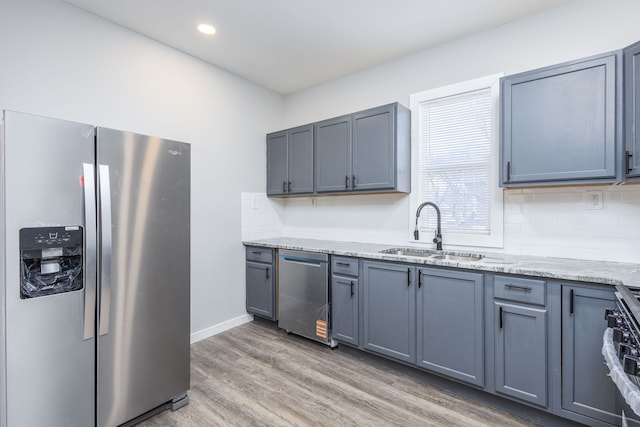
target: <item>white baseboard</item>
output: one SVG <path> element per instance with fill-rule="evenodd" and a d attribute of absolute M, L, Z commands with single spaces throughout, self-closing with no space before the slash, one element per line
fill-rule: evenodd
<path fill-rule="evenodd" d="M 249 322 L 253 320 L 253 316 L 249 314 L 245 314 L 234 318 L 220 323 L 196 332 L 191 334 L 191 344 L 215 335 L 240 325 Z"/>

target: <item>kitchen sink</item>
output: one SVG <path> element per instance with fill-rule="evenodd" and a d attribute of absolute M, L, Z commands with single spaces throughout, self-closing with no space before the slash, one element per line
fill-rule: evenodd
<path fill-rule="evenodd" d="M 382 253 L 405 256 L 419 257 L 428 258 L 436 260 L 464 261 L 468 262 L 479 261 L 483 259 L 484 255 L 474 254 L 447 254 L 440 251 L 432 250 L 425 250 L 406 248 L 391 248 L 380 251 Z"/>
<path fill-rule="evenodd" d="M 433 250 L 406 249 L 402 248 L 392 248 L 390 249 L 386 249 L 379 252 L 381 253 L 406 256 L 423 257 L 429 257 L 437 254 L 437 251 Z"/>
<path fill-rule="evenodd" d="M 469 262 L 482 260 L 483 256 L 475 254 L 456 255 L 448 254 L 442 254 L 440 255 L 431 255 L 430 258 L 433 259 L 445 260 L 458 261 L 467 261 Z"/>

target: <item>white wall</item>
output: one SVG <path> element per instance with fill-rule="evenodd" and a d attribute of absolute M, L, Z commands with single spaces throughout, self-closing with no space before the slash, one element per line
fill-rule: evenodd
<path fill-rule="evenodd" d="M 192 144 L 192 194 L 191 217 L 192 239 L 192 332 L 206 333 L 224 322 L 245 316 L 244 255 L 241 238 L 240 192 L 265 191 L 265 133 L 283 126 L 283 97 L 247 81 L 57 0 L 0 0 L 0 37 L 2 41 L 0 73 L 0 108 L 16 110 L 175 139 Z"/>
<path fill-rule="evenodd" d="M 499 72 L 510 74 L 621 48 L 640 39 L 640 29 L 636 18 L 640 13 L 640 2 L 633 0 L 577 0 L 560 7 L 472 36 L 393 61 L 287 96 L 285 106 L 285 127 L 294 126 L 394 101 L 408 105 L 409 94 Z M 636 262 L 640 262 L 640 244 L 637 221 L 640 216 L 640 194 L 638 186 L 603 187 L 604 209 L 600 211 L 587 211 L 584 197 L 592 188 L 509 190 L 505 192 L 505 236 L 504 251 L 515 253 Z M 397 244 L 408 244 L 408 197 L 399 195 L 371 195 L 373 196 L 317 198 L 315 205 L 312 198 L 272 200 L 281 222 L 274 228 L 284 235 Z"/>

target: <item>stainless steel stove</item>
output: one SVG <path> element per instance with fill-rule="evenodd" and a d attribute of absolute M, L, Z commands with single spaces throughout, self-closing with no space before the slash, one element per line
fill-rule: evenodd
<path fill-rule="evenodd" d="M 604 334 L 602 351 L 610 371 L 610 376 L 631 408 L 636 414 L 640 415 L 640 288 L 632 288 L 620 284 L 616 288 L 616 309 L 607 309 L 605 315 L 609 327 Z"/>
<path fill-rule="evenodd" d="M 620 286 L 616 286 L 617 308 L 614 310 L 607 310 L 605 315 L 608 322 L 608 326 L 612 329 L 612 338 L 618 357 L 624 370 L 636 384 L 640 384 L 640 326 L 639 322 L 640 318 L 640 289 L 618 285 Z"/>

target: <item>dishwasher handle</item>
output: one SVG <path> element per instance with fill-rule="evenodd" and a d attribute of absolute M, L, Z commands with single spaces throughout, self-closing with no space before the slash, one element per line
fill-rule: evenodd
<path fill-rule="evenodd" d="M 282 259 L 287 262 L 300 265 L 315 267 L 320 267 L 323 265 L 321 264 L 325 264 L 328 262 L 318 260 L 314 260 L 302 258 L 283 256 Z"/>

